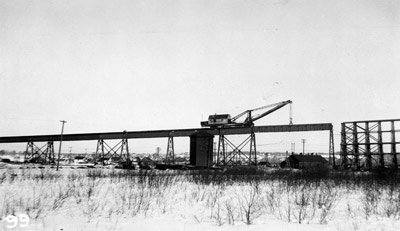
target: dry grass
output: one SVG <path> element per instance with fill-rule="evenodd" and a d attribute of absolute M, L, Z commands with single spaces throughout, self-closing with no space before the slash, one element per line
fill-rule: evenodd
<path fill-rule="evenodd" d="M 382 178 L 371 174 L 335 173 L 325 173 L 319 175 L 315 172 L 302 172 L 280 171 L 269 172 L 251 169 L 230 170 L 225 172 L 172 172 L 105 170 L 82 170 L 61 174 L 48 169 L 39 171 L 34 170 L 8 171 L 0 175 L 0 217 L 21 213 L 28 214 L 31 219 L 39 219 L 55 213 L 62 213 L 74 208 L 72 216 L 84 216 L 89 223 L 98 218 L 110 219 L 114 217 L 129 216 L 152 216 L 156 214 L 174 214 L 192 207 L 192 217 L 201 222 L 211 222 L 217 225 L 234 225 L 240 222 L 249 225 L 264 219 L 279 219 L 289 222 L 326 224 L 335 219 L 335 215 L 340 212 L 337 208 L 339 203 L 353 203 L 348 198 L 356 192 L 360 195 L 359 203 L 347 207 L 343 210 L 358 220 L 361 215 L 367 220 L 373 217 L 385 217 L 398 220 L 400 216 L 400 190 L 397 177 Z"/>

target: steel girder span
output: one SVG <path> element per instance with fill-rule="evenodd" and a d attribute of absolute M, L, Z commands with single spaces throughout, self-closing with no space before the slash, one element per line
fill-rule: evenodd
<path fill-rule="evenodd" d="M 261 126 L 239 127 L 217 128 L 202 128 L 180 129 L 159 130 L 139 131 L 107 132 L 101 133 L 89 133 L 67 134 L 63 134 L 63 141 L 80 141 L 97 140 L 96 154 L 103 159 L 117 156 L 122 160 L 129 159 L 128 139 L 157 138 L 168 138 L 166 159 L 169 163 L 174 161 L 174 146 L 173 137 L 188 137 L 196 132 L 203 131 L 215 136 L 219 136 L 219 147 L 224 147 L 224 143 L 228 143 L 235 151 L 227 154 L 223 148 L 219 148 L 215 162 L 217 164 L 227 164 L 232 163 L 238 157 L 246 159 L 248 164 L 256 163 L 256 133 L 294 132 L 321 131 L 330 131 L 329 145 L 330 155 L 332 155 L 333 165 L 335 165 L 334 160 L 333 135 L 332 131 L 333 127 L 331 123 L 321 123 L 317 124 L 303 124 L 281 125 Z M 60 141 L 61 134 L 54 134 L 52 135 L 39 135 L 17 136 L 0 137 L 0 143 L 28 143 L 27 148 L 28 158 L 33 158 L 39 155 L 43 155 L 42 152 L 35 151 L 32 147 L 35 142 L 46 142 L 51 150 L 54 142 Z M 226 137 L 228 135 L 242 135 L 247 133 L 249 137 L 239 145 L 237 146 L 230 142 Z M 116 139 L 121 140 L 118 144 L 112 147 L 106 144 L 105 140 L 111 140 Z M 250 141 L 250 155 L 245 155 L 241 150 Z M 46 151 L 48 161 L 50 155 Z M 54 152 L 52 152 L 51 158 Z"/>

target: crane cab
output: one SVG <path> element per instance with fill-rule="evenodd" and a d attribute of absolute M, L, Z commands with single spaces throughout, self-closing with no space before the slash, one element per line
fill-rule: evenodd
<path fill-rule="evenodd" d="M 204 127 L 214 127 L 223 126 L 231 123 L 231 118 L 230 114 L 213 114 L 215 115 L 211 115 L 208 117 L 208 121 L 205 121 L 201 122 L 201 126 Z"/>

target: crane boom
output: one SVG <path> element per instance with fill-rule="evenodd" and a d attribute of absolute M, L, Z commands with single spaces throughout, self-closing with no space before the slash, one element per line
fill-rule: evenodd
<path fill-rule="evenodd" d="M 252 111 L 264 109 L 271 107 L 274 107 L 269 110 L 259 115 L 255 116 L 251 116 L 251 114 L 249 114 L 245 121 L 245 123 L 247 123 L 251 125 L 253 125 L 255 121 L 264 117 L 267 115 L 272 114 L 270 113 L 274 112 L 288 104 L 292 105 L 292 101 L 290 100 L 286 101 L 280 102 L 279 103 L 273 104 L 258 108 L 252 110 Z M 290 123 L 292 123 L 292 119 L 290 115 Z"/>

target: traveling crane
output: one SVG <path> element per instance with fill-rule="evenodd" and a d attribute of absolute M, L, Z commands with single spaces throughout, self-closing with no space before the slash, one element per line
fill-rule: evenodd
<path fill-rule="evenodd" d="M 230 114 L 218 114 L 210 115 L 207 121 L 202 121 L 201 124 L 202 127 L 248 127 L 253 126 L 255 121 L 260 119 L 272 113 L 288 104 L 289 104 L 290 108 L 290 116 L 289 114 L 290 126 L 292 123 L 292 100 L 288 100 L 264 106 L 248 110 L 245 111 L 231 118 Z M 258 115 L 253 115 L 255 111 L 263 110 L 264 109 L 270 109 Z M 243 118 L 241 117 L 246 116 L 245 120 L 242 122 L 237 122 L 239 118 Z"/>

